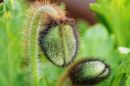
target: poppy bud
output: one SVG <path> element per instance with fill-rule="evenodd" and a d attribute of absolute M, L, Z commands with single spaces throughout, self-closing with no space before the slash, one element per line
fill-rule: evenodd
<path fill-rule="evenodd" d="M 109 66 L 104 63 L 104 62 L 97 59 L 86 59 L 81 61 L 80 61 L 76 64 L 75 64 L 70 68 L 69 72 L 69 76 L 71 80 L 74 85 L 82 85 L 89 86 L 97 84 L 108 77 L 110 72 L 110 70 Z"/>
<path fill-rule="evenodd" d="M 65 66 L 71 63 L 76 56 L 78 48 L 78 35 L 76 29 L 76 27 L 72 20 L 67 18 L 68 19 L 62 20 L 57 20 L 59 21 L 51 20 L 47 25 L 46 23 L 45 29 L 44 27 L 42 31 L 40 31 L 39 38 L 39 43 L 40 47 L 44 54 L 47 58 L 49 60 L 54 64 L 58 66 Z"/>

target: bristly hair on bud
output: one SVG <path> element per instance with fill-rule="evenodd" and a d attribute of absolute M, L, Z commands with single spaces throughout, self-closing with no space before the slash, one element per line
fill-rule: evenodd
<path fill-rule="evenodd" d="M 68 75 L 74 86 L 80 86 L 78 85 L 83 86 L 92 86 L 97 84 L 101 82 L 107 78 L 110 74 L 110 68 L 107 64 L 102 61 L 98 59 L 84 59 L 82 60 L 81 60 L 76 63 L 70 67 L 68 71 Z"/>
<path fill-rule="evenodd" d="M 54 64 L 61 67 L 65 66 L 71 63 L 76 56 L 78 48 L 78 36 L 75 23 L 73 23 L 73 19 L 69 18 L 66 17 L 66 12 L 58 7 L 56 4 L 48 2 L 49 1 L 37 1 L 33 3 L 30 9 L 29 11 L 28 9 L 28 14 L 26 19 L 24 31 L 24 52 L 23 57 L 29 60 L 24 60 L 26 61 L 30 61 L 30 64 L 26 64 L 30 67 L 27 69 L 31 70 L 33 78 L 33 84 L 34 86 L 38 86 L 38 57 L 39 51 L 42 51 L 45 56 L 49 60 Z M 28 69 L 30 68 L 32 69 Z"/>
<path fill-rule="evenodd" d="M 67 18 L 66 20 L 61 20 L 57 21 L 51 20 L 51 22 L 46 24 L 45 29 L 42 30 L 44 31 L 40 31 L 39 38 L 39 43 L 40 47 L 47 58 L 54 64 L 58 66 L 65 66 L 69 64 L 73 61 L 76 56 L 78 49 L 78 35 L 77 33 L 75 24 L 72 19 Z"/>

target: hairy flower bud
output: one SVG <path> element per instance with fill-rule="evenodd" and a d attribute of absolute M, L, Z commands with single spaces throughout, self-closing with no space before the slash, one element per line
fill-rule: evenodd
<path fill-rule="evenodd" d="M 39 38 L 39 43 L 40 47 L 42 50 L 45 56 L 54 64 L 58 66 L 65 66 L 71 63 L 76 56 L 78 48 L 78 35 L 76 29 L 76 27 L 72 19 L 67 19 L 69 18 L 62 20 L 55 21 L 57 20 L 50 20 L 50 22 L 46 24 L 45 28 L 42 28 L 42 31 L 40 31 Z"/>
<path fill-rule="evenodd" d="M 108 77 L 110 72 L 110 70 L 109 66 L 104 63 L 104 62 L 97 59 L 87 59 L 80 61 L 76 64 L 75 64 L 70 68 L 69 72 L 69 76 L 71 80 L 74 85 L 81 85 L 90 86 L 96 84 L 97 84 Z"/>

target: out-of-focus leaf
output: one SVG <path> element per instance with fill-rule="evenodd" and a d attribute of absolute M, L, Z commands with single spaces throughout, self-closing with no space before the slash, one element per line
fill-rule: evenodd
<path fill-rule="evenodd" d="M 103 57 L 107 56 L 110 52 L 112 52 L 114 46 L 114 42 L 112 36 L 111 38 L 107 30 L 104 26 L 100 24 L 97 24 L 91 27 L 87 30 L 85 31 L 83 36 L 81 38 L 81 50 L 80 52 L 81 56 L 92 56 Z"/>
<path fill-rule="evenodd" d="M 130 59 L 128 54 L 127 56 L 123 57 L 122 60 L 119 65 L 115 73 L 115 77 L 121 74 L 130 74 Z"/>
<path fill-rule="evenodd" d="M 128 74 L 128 77 L 126 81 L 126 86 L 129 86 L 130 84 L 130 74 Z"/>
<path fill-rule="evenodd" d="M 95 3 L 93 3 L 90 5 L 91 9 L 99 15 L 99 19 L 112 31 L 110 32 L 114 32 L 116 36 L 118 44 L 116 45 L 124 46 L 128 46 L 130 35 L 129 33 L 130 31 L 129 27 L 130 29 L 129 21 L 130 23 L 130 12 L 129 14 L 130 6 L 130 1 L 128 0 L 97 0 L 97 2 Z"/>
<path fill-rule="evenodd" d="M 62 68 L 60 68 L 54 65 L 49 62 L 45 62 L 47 63 L 43 63 L 42 71 L 40 72 L 42 72 L 41 75 L 42 77 L 43 75 L 42 79 L 45 80 L 44 83 L 45 85 L 45 82 L 47 86 L 56 86 L 56 83 L 60 76 L 63 72 L 64 69 Z"/>
<path fill-rule="evenodd" d="M 116 71 L 115 69 L 114 73 L 111 83 L 112 86 L 120 86 L 118 85 L 122 86 L 122 84 L 125 86 L 127 86 L 127 83 L 129 83 L 126 78 L 129 78 L 129 75 L 127 74 L 130 74 L 130 59 L 128 54 L 127 56 L 123 57 L 121 62 L 120 63 L 117 67 L 116 69 L 115 67 Z"/>
<path fill-rule="evenodd" d="M 19 10 L 16 12 L 15 10 L 11 10 L 13 9 L 11 5 L 10 7 L 8 3 L 5 3 L 9 1 L 9 0 L 4 0 L 4 1 L 3 5 L 0 5 L 5 7 L 0 7 L 0 12 L 2 12 L 2 16 L 0 16 L 0 70 L 1 68 L 0 75 L 0 86 L 14 86 L 14 85 L 18 86 L 22 86 L 23 84 L 23 78 L 22 80 L 23 76 L 21 74 L 21 69 L 20 69 L 22 52 L 21 47 L 22 49 L 22 36 L 21 34 L 23 22 L 23 18 L 24 14 Z M 25 5 L 21 6 L 20 4 L 20 7 L 16 7 L 19 9 L 23 9 L 22 7 Z M 8 4 L 9 8 L 7 11 L 6 7 Z M 10 0 L 10 1 L 14 1 L 15 0 Z M 19 4 L 19 2 L 15 1 L 16 2 Z M 15 2 L 11 2 L 13 3 Z"/>
<path fill-rule="evenodd" d="M 89 26 L 89 24 L 84 20 L 79 20 L 77 24 L 78 30 L 80 34 L 79 35 L 81 36 L 85 33 Z"/>
<path fill-rule="evenodd" d="M 2 3 L 0 3 L 0 17 L 3 15 L 4 11 L 4 4 Z"/>

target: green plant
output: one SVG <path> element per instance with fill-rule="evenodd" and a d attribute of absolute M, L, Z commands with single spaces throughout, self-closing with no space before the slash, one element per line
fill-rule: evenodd
<path fill-rule="evenodd" d="M 31 67 L 30 72 L 32 69 L 32 72 L 30 77 L 32 76 L 33 85 L 35 86 L 39 86 L 38 65 L 38 60 L 39 56 L 38 54 L 40 51 L 41 48 L 45 58 L 46 56 L 48 60 L 49 60 L 54 64 L 58 66 L 66 66 L 72 62 L 73 64 L 73 60 L 77 53 L 78 47 L 78 35 L 75 29 L 76 28 L 74 23 L 72 20 L 72 19 L 67 18 L 64 12 L 54 4 L 50 4 L 49 2 L 35 2 L 32 7 L 30 11 L 29 10 L 29 15 L 27 19 L 28 21 L 26 22 L 25 31 L 28 34 L 24 36 L 26 37 L 25 42 L 27 46 L 25 48 L 25 57 L 29 58 L 31 61 L 29 62 L 27 62 L 33 66 L 28 65 Z M 107 76 L 103 77 L 99 80 L 100 81 Z M 95 84 L 98 82 L 95 79 L 95 83 L 92 84 Z M 98 64 L 94 64 L 95 67 Z M 107 69 L 108 71 L 110 70 L 108 69 Z M 94 79 L 91 80 L 94 81 Z M 84 84 L 88 85 L 85 83 L 84 83 Z M 96 73 L 95 71 L 94 73 Z M 78 78 L 77 76 L 76 78 Z M 87 78 L 86 76 L 85 78 Z M 29 38 L 26 38 L 27 37 Z M 73 80 L 72 81 L 73 83 Z M 79 83 L 80 85 L 80 82 Z"/>
<path fill-rule="evenodd" d="M 120 63 L 118 63 L 118 67 L 117 68 L 112 71 L 114 71 L 112 80 L 110 85 L 113 86 L 121 86 L 121 85 L 125 86 L 129 86 L 129 80 L 128 82 L 129 78 L 129 64 L 130 60 L 129 60 L 130 58 L 129 53 L 130 37 L 129 33 L 130 31 L 130 24 L 129 26 L 130 18 L 129 12 L 130 8 L 130 1 L 128 0 L 97 0 L 97 2 L 93 4 L 91 4 L 91 9 L 95 12 L 97 13 L 98 17 L 100 22 L 106 26 L 109 30 L 109 34 L 113 34 L 115 35 L 115 39 L 116 43 L 115 46 L 115 50 L 116 50 L 120 49 L 121 51 L 119 56 L 120 58 Z"/>
<path fill-rule="evenodd" d="M 61 78 L 61 80 L 58 84 L 58 86 L 64 86 L 65 81 L 68 79 L 71 81 L 72 85 L 73 86 L 78 86 L 76 85 L 81 86 L 79 85 L 83 86 L 81 85 L 85 86 L 83 85 L 88 86 L 92 86 L 98 84 L 103 81 L 107 78 L 108 78 L 109 74 L 110 74 L 110 70 L 109 66 L 102 61 L 98 59 L 92 58 L 88 58 L 90 59 L 85 59 L 79 60 L 69 67 L 66 72 Z"/>
<path fill-rule="evenodd" d="M 107 65 L 102 61 L 101 61 L 98 59 L 94 59 L 90 58 L 92 59 L 86 59 L 79 61 L 71 67 L 70 68 L 69 72 L 69 76 L 71 80 L 74 85 L 86 85 L 90 86 L 91 85 L 95 85 L 100 82 L 107 78 L 108 77 L 110 73 L 110 69 L 108 65 Z"/>
<path fill-rule="evenodd" d="M 0 4 L 0 70 L 0 86 L 57 86 L 57 85 L 61 86 L 61 84 L 67 86 L 78 85 L 82 85 L 80 84 L 86 85 L 107 86 L 129 86 L 130 82 L 130 47 L 130 34 L 129 36 L 130 28 L 130 24 L 129 26 L 130 18 L 129 12 L 130 8 L 130 0 L 98 0 L 90 5 L 91 10 L 97 14 L 98 20 L 98 24 L 93 25 L 89 25 L 86 21 L 79 20 L 76 27 L 74 20 L 66 17 L 65 10 L 62 10 L 64 6 L 58 6 L 54 4 L 44 1 L 40 1 L 33 3 L 32 7 L 28 6 L 21 0 L 4 0 L 4 2 Z M 88 57 L 95 57 L 96 61 L 91 58 L 90 62 Z M 100 63 L 102 66 L 98 68 L 97 67 Z M 78 30 L 80 34 L 77 34 L 77 30 Z M 91 83 L 92 80 L 96 83 Z M 105 62 L 98 60 L 101 59 Z M 109 64 L 110 68 L 106 65 Z M 26 16 L 28 12 L 28 16 L 24 17 Z M 110 72 L 108 74 L 107 70 Z M 99 76 L 101 72 L 101 76 Z M 75 63 L 74 58 L 76 61 Z M 87 81 L 84 83 L 82 82 Z M 91 72 L 87 71 L 93 71 Z"/>
<path fill-rule="evenodd" d="M 128 0 L 107 0 L 105 1 L 101 0 L 97 0 L 97 3 L 93 4 L 91 4 L 91 9 L 97 13 L 98 16 L 99 14 L 99 17 L 98 17 L 101 22 L 107 26 L 110 30 L 112 32 L 116 35 L 118 44 L 120 46 L 129 46 L 129 36 L 130 38 L 129 31 L 130 31 L 129 28 L 130 15 L 129 13 L 130 5 L 130 1 Z M 109 12 L 109 16 L 108 14 Z"/>
<path fill-rule="evenodd" d="M 25 51 L 24 57 L 30 59 L 30 62 L 27 63 L 32 64 L 27 66 L 32 68 L 28 71 L 31 71 L 32 69 L 32 73 L 30 77 L 33 76 L 32 78 L 33 80 L 33 85 L 35 86 L 39 86 L 38 69 L 38 65 L 39 53 L 42 49 L 42 51 L 47 59 L 51 61 L 54 64 L 58 66 L 65 66 L 71 63 L 76 56 L 78 48 L 78 36 L 77 32 L 75 28 L 75 24 L 73 23 L 72 19 L 67 18 L 65 12 L 59 8 L 59 7 L 54 4 L 50 4 L 49 2 L 35 2 L 32 6 L 29 12 L 28 11 L 29 15 L 27 18 L 27 22 L 26 23 L 24 33 L 25 31 L 25 42 L 24 53 Z"/>
<path fill-rule="evenodd" d="M 0 78 L 0 86 L 22 86 L 23 84 L 23 77 L 21 76 L 21 72 L 20 68 L 22 53 L 21 47 L 22 43 L 22 37 L 21 33 L 23 25 L 23 23 L 22 23 L 24 19 L 24 13 L 23 15 L 24 10 L 20 8 L 24 8 L 17 2 L 14 3 L 13 0 L 4 0 L 4 2 L 0 4 Z"/>

